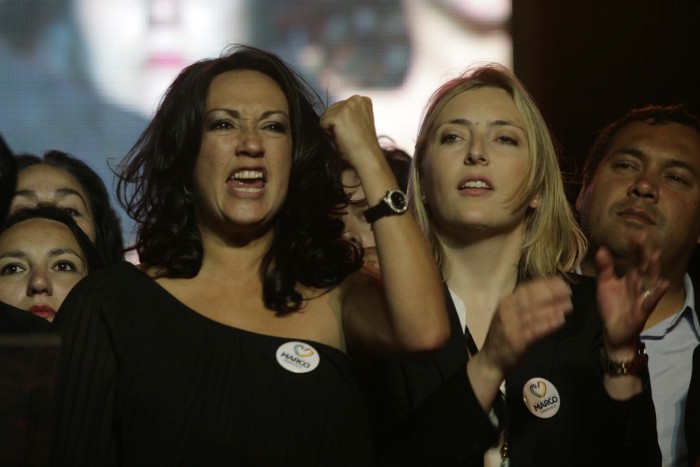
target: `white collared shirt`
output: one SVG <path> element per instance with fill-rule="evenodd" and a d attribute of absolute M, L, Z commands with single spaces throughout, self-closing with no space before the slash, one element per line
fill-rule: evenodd
<path fill-rule="evenodd" d="M 692 367 L 692 355 L 695 348 L 700 342 L 700 326 L 695 309 L 693 284 L 687 274 L 684 280 L 686 294 L 684 306 L 675 314 L 642 332 L 641 337 L 646 346 L 649 357 L 649 368 L 652 390 L 652 397 L 655 405 L 658 437 L 663 459 L 663 467 L 687 466 L 687 448 L 684 429 L 685 408 Z"/>
<path fill-rule="evenodd" d="M 648 363 L 652 390 L 652 398 L 655 406 L 658 440 L 662 455 L 662 467 L 687 467 L 688 463 L 684 426 L 686 402 L 692 368 L 692 357 L 694 349 L 700 342 L 700 324 L 695 310 L 694 289 L 690 277 L 686 274 L 684 278 L 685 300 L 683 307 L 675 314 L 641 333 L 641 339 L 645 343 L 649 357 Z M 575 272 L 582 275 L 580 265 Z"/>

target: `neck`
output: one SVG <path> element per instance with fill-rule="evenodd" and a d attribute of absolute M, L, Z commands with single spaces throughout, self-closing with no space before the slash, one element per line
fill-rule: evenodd
<path fill-rule="evenodd" d="M 262 236 L 253 238 L 241 239 L 227 239 L 203 230 L 202 233 L 203 255 L 200 275 L 210 275 L 221 280 L 230 280 L 239 277 L 244 277 L 250 274 L 258 275 L 260 266 L 263 258 L 271 246 L 274 234 L 271 230 Z"/>
<path fill-rule="evenodd" d="M 512 292 L 516 284 L 518 273 L 517 268 L 519 257 L 520 242 L 497 241 L 499 239 L 487 239 L 475 244 L 446 248 L 446 260 L 443 272 L 451 289 L 455 291 L 470 291 L 463 298 L 466 304 L 473 302 L 491 302 L 495 305 L 503 296 Z"/>
<path fill-rule="evenodd" d="M 522 241 L 522 236 L 519 230 L 506 235 L 486 238 L 461 244 L 447 244 L 443 272 L 450 289 L 464 301 L 467 311 L 467 325 L 478 347 L 483 345 L 492 317 L 500 301 L 506 296 L 512 293 L 517 283 L 518 273 L 517 269 Z"/>

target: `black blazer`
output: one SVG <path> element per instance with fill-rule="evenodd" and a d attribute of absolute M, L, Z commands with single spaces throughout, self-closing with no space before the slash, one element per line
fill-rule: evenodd
<path fill-rule="evenodd" d="M 628 401 L 620 402 L 612 400 L 603 389 L 600 365 L 600 349 L 602 345 L 602 325 L 595 304 L 595 279 L 573 275 L 573 309 L 563 328 L 536 344 L 506 382 L 506 400 L 511 466 L 598 466 L 611 465 L 660 466 L 661 458 L 657 440 L 655 414 L 647 377 L 644 392 Z M 484 451 L 497 441 L 498 431 L 489 421 L 473 393 L 466 374 L 468 354 L 463 332 L 447 290 L 446 301 L 451 312 L 452 336 L 444 348 L 429 358 L 408 362 L 371 362 L 368 373 L 371 381 L 370 394 L 376 445 L 380 464 L 396 466 L 482 466 Z M 542 419 L 531 414 L 522 401 L 524 384 L 533 377 L 542 377 L 554 384 L 560 394 L 560 410 L 552 418 Z"/>

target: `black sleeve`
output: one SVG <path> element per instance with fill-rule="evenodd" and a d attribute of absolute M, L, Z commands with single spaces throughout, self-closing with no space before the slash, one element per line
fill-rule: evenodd
<path fill-rule="evenodd" d="M 609 396 L 602 385 L 601 381 L 598 394 L 592 407 L 592 414 L 588 440 L 587 451 L 591 457 L 592 465 L 609 466 L 632 465 L 642 467 L 659 467 L 662 459 L 657 437 L 655 410 L 651 395 L 648 372 L 643 376 L 644 382 L 644 392 L 625 401 L 616 401 Z"/>
<path fill-rule="evenodd" d="M 498 431 L 481 407 L 473 391 L 464 367 L 456 372 L 420 405 L 403 419 L 394 424 L 393 433 L 385 433 L 380 437 L 386 444 L 381 447 L 380 466 L 429 466 L 482 465 L 484 452 L 498 440 Z"/>
<path fill-rule="evenodd" d="M 115 451 L 114 408 L 115 385 L 118 372 L 118 361 L 109 328 L 103 314 L 104 308 L 109 299 L 101 294 L 99 285 L 87 280 L 78 284 L 67 297 L 57 315 L 56 326 L 63 336 L 63 344 L 60 356 L 54 415 L 54 432 L 52 464 L 60 466 L 93 465 L 107 466 L 116 464 Z"/>

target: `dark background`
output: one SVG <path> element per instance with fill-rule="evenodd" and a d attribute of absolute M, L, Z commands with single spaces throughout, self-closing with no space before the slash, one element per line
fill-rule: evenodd
<path fill-rule="evenodd" d="M 560 144 L 564 158 L 564 169 L 575 173 L 598 130 L 630 108 L 651 104 L 666 104 L 687 103 L 695 114 L 700 114 L 700 0 L 515 0 L 513 4 L 512 27 L 514 70 L 534 97 Z"/>
<path fill-rule="evenodd" d="M 577 174 L 582 167 L 584 157 L 599 129 L 631 108 L 651 104 L 669 104 L 686 103 L 694 114 L 700 115 L 700 0 L 566 0 L 513 0 L 512 25 L 514 70 L 534 97 L 559 143 L 562 155 L 562 169 L 572 175 Z M 696 251 L 691 261 L 690 272 L 697 281 L 700 277 L 700 254 Z M 569 195 L 572 201 L 578 191 L 578 183 L 568 183 Z"/>

